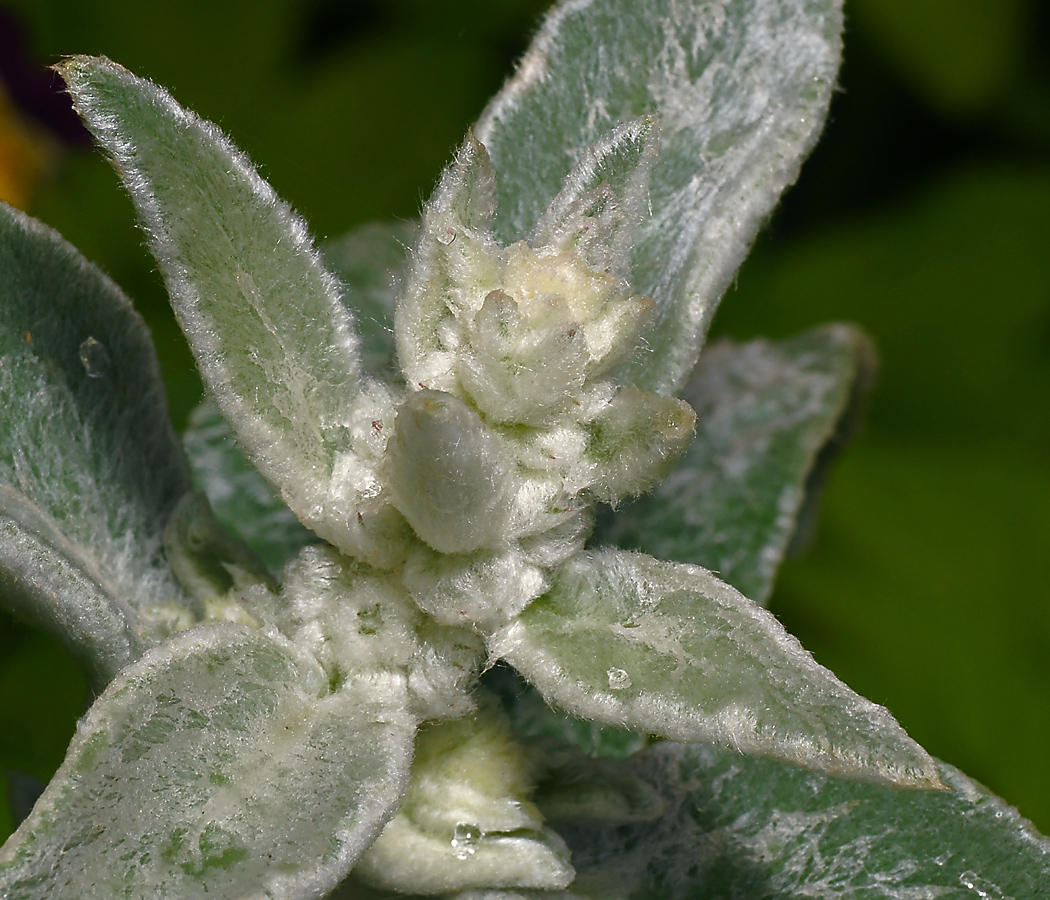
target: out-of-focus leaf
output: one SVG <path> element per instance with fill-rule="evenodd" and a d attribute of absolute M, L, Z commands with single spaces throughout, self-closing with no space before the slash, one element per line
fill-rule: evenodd
<path fill-rule="evenodd" d="M 349 682 L 331 694 L 318 664 L 281 640 L 250 629 L 227 625 L 192 630 L 168 641 L 125 670 L 110 684 L 81 724 L 66 760 L 30 816 L 0 852 L 0 893 L 11 900 L 80 896 L 86 884 L 95 897 L 147 896 L 241 898 L 249 895 L 314 898 L 338 883 L 394 810 L 407 780 L 416 721 L 391 697 L 368 682 Z"/>
<path fill-rule="evenodd" d="M 355 442 L 355 419 L 375 419 L 375 412 L 362 409 L 359 343 L 350 314 L 341 303 L 339 284 L 323 265 L 302 222 L 215 126 L 182 109 L 164 90 L 103 58 L 73 57 L 59 66 L 76 106 L 95 136 L 118 165 L 166 281 L 175 312 L 190 342 L 205 382 L 248 456 L 305 524 L 345 547 L 361 524 L 353 504 L 362 492 L 359 473 L 345 478 L 346 467 L 362 468 Z"/>
<path fill-rule="evenodd" d="M 55 232 L 6 206 L 0 206 L 0 393 L 5 398 L 0 414 L 0 495 L 4 532 L 3 597 L 23 614 L 59 633 L 103 682 L 141 651 L 149 625 L 134 615 L 181 602 L 181 594 L 162 555 L 161 537 L 166 517 L 191 482 L 167 416 L 163 387 L 148 332 L 120 290 Z"/>
<path fill-rule="evenodd" d="M 576 556 L 557 571 L 552 589 L 489 639 L 490 655 L 506 660 L 538 688 L 547 700 L 586 718 L 674 739 L 720 744 L 751 755 L 772 757 L 821 771 L 869 781 L 913 788 L 940 788 L 934 762 L 900 727 L 887 710 L 860 697 L 821 666 L 768 613 L 704 570 L 695 566 L 658 561 L 644 555 L 608 550 Z"/>
<path fill-rule="evenodd" d="M 1001 101 L 1018 72 L 1024 55 L 1029 4 L 1022 0 L 851 0 L 849 10 L 851 24 L 858 38 L 867 38 L 898 71 L 915 91 L 940 112 L 963 117 L 987 111 L 997 101 Z"/>
<path fill-rule="evenodd" d="M 533 745 L 535 762 L 542 772 L 534 800 L 544 815 L 559 828 L 565 823 L 600 822 L 610 827 L 620 824 L 656 821 L 666 812 L 665 799 L 647 782 L 639 778 L 619 760 L 605 759 L 599 760 L 545 742 Z"/>
<path fill-rule="evenodd" d="M 593 542 L 640 550 L 658 558 L 693 563 L 709 569 L 754 601 L 764 604 L 808 498 L 820 490 L 825 467 L 844 440 L 850 424 L 843 421 L 871 384 L 875 353 L 859 330 L 839 325 L 820 328 L 781 342 L 755 341 L 740 345 L 725 340 L 706 348 L 682 396 L 697 413 L 697 435 L 684 458 L 654 491 L 610 515 Z"/>
<path fill-rule="evenodd" d="M 646 335 L 647 349 L 627 368 L 626 377 L 644 389 L 667 393 L 681 386 L 695 363 L 710 318 L 757 231 L 784 188 L 794 180 L 801 160 L 819 135 L 838 65 L 842 8 L 836 0 L 737 0 L 716 4 L 678 0 L 638 3 L 633 0 L 566 0 L 551 12 L 515 75 L 489 105 L 476 129 L 499 173 L 495 234 L 507 245 L 530 234 L 581 152 L 619 122 L 651 113 L 661 122 L 661 154 L 651 173 L 650 217 L 637 228 L 631 286 L 656 301 L 656 315 Z"/>
<path fill-rule="evenodd" d="M 165 553 L 172 570 L 197 607 L 201 616 L 210 618 L 219 611 L 214 604 L 225 606 L 228 595 L 252 590 L 259 586 L 276 591 L 277 584 L 263 561 L 242 540 L 227 533 L 216 518 L 206 495 L 200 491 L 188 492 L 173 511 L 165 529 L 164 538 Z M 256 624 L 244 619 L 244 624 Z"/>
<path fill-rule="evenodd" d="M 746 897 L 750 900 L 799 900 L 816 897 L 832 900 L 893 900 L 945 897 L 1030 899 L 1044 896 L 1050 880 L 1050 843 L 1008 806 L 950 766 L 940 764 L 941 777 L 951 791 L 903 792 L 821 776 L 765 760 L 749 759 L 703 747 L 662 743 L 622 764 L 657 788 L 668 804 L 668 812 L 659 822 L 610 828 L 599 822 L 564 830 L 579 874 L 571 890 L 594 900 L 627 900 Z"/>
<path fill-rule="evenodd" d="M 482 681 L 486 688 L 498 697 L 516 732 L 522 738 L 547 743 L 566 744 L 591 757 L 623 758 L 639 751 L 650 743 L 648 735 L 627 729 L 600 725 L 593 721 L 578 717 L 549 705 L 537 691 L 506 664 L 496 664 L 483 675 Z"/>
<path fill-rule="evenodd" d="M 216 516 L 228 531 L 242 540 L 276 573 L 306 545 L 317 539 L 283 503 L 269 484 L 249 462 L 241 451 L 230 427 L 213 402 L 205 401 L 193 411 L 183 437 L 183 443 L 196 484 L 207 495 Z"/>
<path fill-rule="evenodd" d="M 418 224 L 411 222 L 392 223 L 368 223 L 324 244 L 320 248 L 327 266 L 342 281 L 344 288 L 342 299 L 353 315 L 362 339 L 362 357 L 365 370 L 399 378 L 394 339 L 394 308 L 408 265 L 408 252 L 418 238 Z"/>

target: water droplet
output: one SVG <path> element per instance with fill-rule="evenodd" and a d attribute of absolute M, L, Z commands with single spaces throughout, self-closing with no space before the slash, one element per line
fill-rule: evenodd
<path fill-rule="evenodd" d="M 451 844 L 455 857 L 464 861 L 475 854 L 482 835 L 481 829 L 476 825 L 468 823 L 458 823 L 455 827 Z"/>
<path fill-rule="evenodd" d="M 85 372 L 89 378 L 102 378 L 107 374 L 110 366 L 110 356 L 104 345 L 93 337 L 89 336 L 80 346 L 78 355 Z"/>
<path fill-rule="evenodd" d="M 452 244 L 456 237 L 456 231 L 452 228 L 447 226 L 439 230 L 436 236 L 437 241 L 446 246 Z"/>
<path fill-rule="evenodd" d="M 624 669 L 612 667 L 607 672 L 610 690 L 622 690 L 630 687 L 632 683 L 630 676 Z"/>
<path fill-rule="evenodd" d="M 976 894 L 982 900 L 1002 900 L 1003 896 L 1002 892 L 998 886 L 972 871 L 966 871 L 959 876 L 959 881 L 963 886 Z"/>

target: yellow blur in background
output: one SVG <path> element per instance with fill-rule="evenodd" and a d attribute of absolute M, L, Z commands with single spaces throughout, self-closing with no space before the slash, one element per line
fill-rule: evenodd
<path fill-rule="evenodd" d="M 11 100 L 4 86 L 0 83 L 0 200 L 27 211 L 37 187 L 53 174 L 57 163 L 58 151 L 55 140 L 42 128 L 20 113 Z"/>

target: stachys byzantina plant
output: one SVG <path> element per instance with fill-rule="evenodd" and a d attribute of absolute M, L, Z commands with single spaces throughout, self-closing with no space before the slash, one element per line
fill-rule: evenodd
<path fill-rule="evenodd" d="M 463 144 L 415 226 L 370 227 L 316 252 L 302 223 L 217 129 L 178 106 L 166 92 L 103 58 L 74 57 L 59 65 L 75 105 L 127 186 L 211 395 L 186 434 L 189 466 L 167 423 L 155 360 L 142 325 L 117 288 L 50 230 L 7 208 L 0 219 L 1 565 L 7 605 L 58 632 L 85 662 L 99 690 L 55 779 L 0 855 L 3 897 L 253 897 L 527 891 L 590 896 L 940 896 L 950 888 L 991 896 L 1035 896 L 1050 870 L 1048 845 L 1001 804 L 914 744 L 885 710 L 859 697 L 813 660 L 750 596 L 763 601 L 804 503 L 806 479 L 870 372 L 870 350 L 854 329 L 835 325 L 780 343 L 716 344 L 695 365 L 708 323 L 752 236 L 818 134 L 837 71 L 841 12 L 834 0 L 570 1 L 555 7 L 519 69 Z"/>

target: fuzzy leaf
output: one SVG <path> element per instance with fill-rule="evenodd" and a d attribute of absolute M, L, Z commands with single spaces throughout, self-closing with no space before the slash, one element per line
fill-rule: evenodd
<path fill-rule="evenodd" d="M 445 171 L 424 212 L 421 237 L 408 277 L 404 295 L 397 307 L 395 325 L 398 357 L 406 380 L 416 387 L 450 391 L 455 385 L 454 365 L 456 356 L 449 331 L 457 313 L 469 310 L 477 297 L 498 286 L 495 277 L 498 265 L 497 248 L 488 230 L 495 203 L 495 173 L 484 147 L 469 132 L 452 163 Z"/>
<path fill-rule="evenodd" d="M 422 719 L 457 718 L 474 708 L 472 689 L 485 654 L 483 641 L 470 629 L 440 626 L 422 613 L 398 578 L 359 564 L 328 547 L 305 547 L 296 560 L 285 569 L 283 590 L 276 614 L 254 607 L 261 619 L 275 621 L 295 642 L 319 661 L 332 685 L 381 673 L 386 682 L 404 684 L 404 701 Z M 263 595 L 265 603 L 275 599 L 268 591 Z"/>
<path fill-rule="evenodd" d="M 484 888 L 564 888 L 574 877 L 562 839 L 543 826 L 543 817 L 528 798 L 532 791 L 531 759 L 513 736 L 503 718 L 483 705 L 474 715 L 451 722 L 432 724 L 420 730 L 410 784 L 400 810 L 355 867 L 355 877 L 375 886 L 402 893 L 430 894 Z"/>
<path fill-rule="evenodd" d="M 572 891 L 595 900 L 692 900 L 697 897 L 796 900 L 818 897 L 828 900 L 922 900 L 926 898 L 1009 898 L 1029 900 L 1045 896 L 1050 880 L 1050 843 L 1013 809 L 950 766 L 939 764 L 940 777 L 953 791 L 903 792 L 821 776 L 765 760 L 748 759 L 704 747 L 660 744 L 620 765 L 661 792 L 669 811 L 659 822 L 625 827 L 594 821 L 586 826 L 563 829 L 579 872 Z"/>
<path fill-rule="evenodd" d="M 582 153 L 574 170 L 568 174 L 565 185 L 541 217 L 533 234 L 533 246 L 580 252 L 590 268 L 624 276 L 629 273 L 629 258 L 634 226 L 643 221 L 648 211 L 648 191 L 651 168 L 657 157 L 659 129 L 653 117 L 647 116 L 619 125 Z"/>
<path fill-rule="evenodd" d="M 0 501 L 6 538 L 2 551 L 5 603 L 52 629 L 80 655 L 96 677 L 105 680 L 139 653 L 146 628 L 132 611 L 181 603 L 182 596 L 164 559 L 161 544 L 164 523 L 179 498 L 191 488 L 188 473 L 166 411 L 166 402 L 155 353 L 146 327 L 119 289 L 53 230 L 0 203 L 0 396 L 0 486 Z"/>
<path fill-rule="evenodd" d="M 875 355 L 863 333 L 847 325 L 827 326 L 778 342 L 759 340 L 740 345 L 725 340 L 705 349 L 683 396 L 697 413 L 697 435 L 687 453 L 655 491 L 609 516 L 594 541 L 706 567 L 754 601 L 763 604 L 770 594 L 777 569 L 788 548 L 809 504 L 815 504 L 826 465 L 848 436 L 855 407 L 871 383 Z"/>
<path fill-rule="evenodd" d="M 228 534 L 216 519 L 206 496 L 200 492 L 190 492 L 184 496 L 169 518 L 164 535 L 165 553 L 173 571 L 186 592 L 192 598 L 202 617 L 210 618 L 209 607 L 214 603 L 224 604 L 227 595 L 248 591 L 258 584 L 275 591 L 278 586 L 260 558 L 242 541 Z"/>
<path fill-rule="evenodd" d="M 280 491 L 283 499 L 308 525 L 342 546 L 354 540 L 345 533 L 357 523 L 348 496 L 330 497 L 331 490 L 348 491 L 345 480 L 333 486 L 333 469 L 355 454 L 352 431 L 360 399 L 360 356 L 351 316 L 342 303 L 338 282 L 324 267 L 303 223 L 216 128 L 177 105 L 167 92 L 104 58 L 72 57 L 59 65 L 79 113 L 118 167 L 165 279 L 176 315 L 186 333 L 204 379 L 250 460 Z"/>
<path fill-rule="evenodd" d="M 643 389 L 668 393 L 680 387 L 693 367 L 715 307 L 743 259 L 753 237 L 819 135 L 833 86 L 840 54 L 841 4 L 838 0 L 733 0 L 718 4 L 691 0 L 564 0 L 550 14 L 515 75 L 489 105 L 476 129 L 498 172 L 498 205 L 493 225 L 497 238 L 508 244 L 531 233 L 583 150 L 616 125 L 639 116 L 655 115 L 661 124 L 660 158 L 652 168 L 649 195 L 651 214 L 635 231 L 632 288 L 656 301 L 656 314 L 645 338 L 649 352 L 637 356 L 624 375 Z"/>
<path fill-rule="evenodd" d="M 382 373 L 390 377 L 401 377 L 397 364 L 394 335 L 394 312 L 398 291 L 403 285 L 409 261 L 409 250 L 418 239 L 419 225 L 414 222 L 374 222 L 359 227 L 338 238 L 326 242 L 320 247 L 326 265 L 344 283 L 343 303 L 353 314 L 362 339 L 361 348 L 365 371 Z"/>
<path fill-rule="evenodd" d="M 60 533 L 54 520 L 16 491 L 0 485 L 0 598 L 8 609 L 58 637 L 81 661 L 95 686 L 101 687 L 123 667 L 139 656 L 148 644 L 132 607 L 111 589 L 90 558 L 90 549 L 74 544 Z"/>
<path fill-rule="evenodd" d="M 318 540 L 299 521 L 242 453 L 229 425 L 212 401 L 206 399 L 191 414 L 183 438 L 183 444 L 196 484 L 208 497 L 215 515 L 224 528 L 247 544 L 273 572 L 277 572 L 307 544 Z"/>
<path fill-rule="evenodd" d="M 608 550 L 576 556 L 556 573 L 552 589 L 489 640 L 490 655 L 507 660 L 538 688 L 544 698 L 576 715 L 669 738 L 723 745 L 754 756 L 770 756 L 831 774 L 913 788 L 940 788 L 933 761 L 899 726 L 888 711 L 860 697 L 821 666 L 768 613 L 700 567 L 659 561 L 643 555 Z"/>
<path fill-rule="evenodd" d="M 466 403 L 451 394 L 427 390 L 412 392 L 397 413 L 396 431 L 390 443 L 386 463 L 386 473 L 393 502 L 421 539 L 440 553 L 467 553 L 482 547 L 497 547 L 504 543 L 509 526 L 511 505 L 516 482 L 500 439 Z"/>
<path fill-rule="evenodd" d="M 9 900 L 64 899 L 82 896 L 86 884 L 94 897 L 146 896 L 240 898 L 247 896 L 315 897 L 335 886 L 377 834 L 396 806 L 407 780 L 415 721 L 401 709 L 401 696 L 386 696 L 369 682 L 351 682 L 332 694 L 316 663 L 262 632 L 231 625 L 194 629 L 151 651 L 115 679 L 84 718 L 63 765 L 29 817 L 0 852 L 0 893 Z"/>

